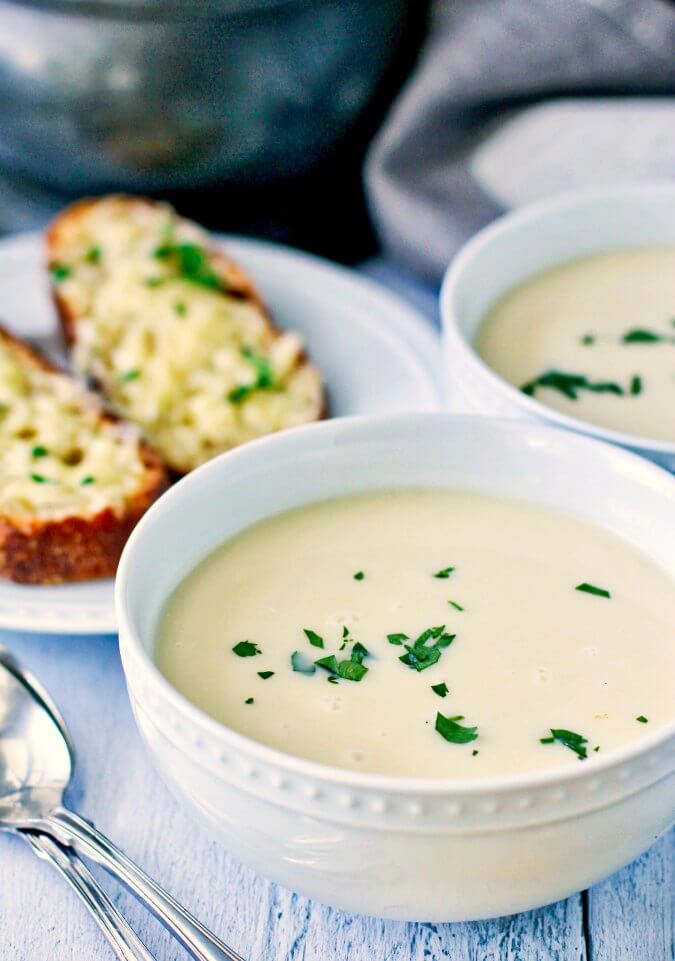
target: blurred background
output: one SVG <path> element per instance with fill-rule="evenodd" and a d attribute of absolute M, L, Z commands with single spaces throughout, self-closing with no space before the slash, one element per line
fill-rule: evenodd
<path fill-rule="evenodd" d="M 364 201 L 361 174 L 365 151 L 414 63 L 426 30 L 428 4 L 421 0 L 53 0 L 0 0 L 0 232 L 41 226 L 46 216 L 76 196 L 118 190 L 162 196 L 211 228 L 275 238 L 346 261 L 357 261 L 375 248 Z"/>
<path fill-rule="evenodd" d="M 37 227 L 74 197 L 117 190 L 161 196 L 213 229 L 273 238 L 352 264 L 383 250 L 387 258 L 427 283 L 435 284 L 449 258 L 468 235 L 503 210 L 571 188 L 602 183 L 675 176 L 675 3 L 670 0 L 97 0 L 0 0 L 0 233 Z"/>

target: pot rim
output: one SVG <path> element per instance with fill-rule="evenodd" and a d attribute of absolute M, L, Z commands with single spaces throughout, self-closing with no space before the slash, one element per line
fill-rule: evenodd
<path fill-rule="evenodd" d="M 4 0 L 15 6 L 27 8 L 46 13 L 74 13 L 105 18 L 124 15 L 141 18 L 147 17 L 159 20 L 194 20 L 247 17 L 253 14 L 273 13 L 283 8 L 308 6 L 315 0 L 200 0 L 196 5 L 185 0 Z"/>

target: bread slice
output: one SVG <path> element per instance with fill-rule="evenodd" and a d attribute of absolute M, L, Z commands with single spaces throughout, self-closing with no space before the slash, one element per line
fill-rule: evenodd
<path fill-rule="evenodd" d="M 139 425 L 144 436 L 175 474 L 184 474 L 215 455 L 254 438 L 320 418 L 326 408 L 321 374 L 307 361 L 299 335 L 275 328 L 249 276 L 212 245 L 205 231 L 181 217 L 167 204 L 120 195 L 79 202 L 62 213 L 52 224 L 47 235 L 49 261 L 57 306 L 75 370 L 95 384 L 116 414 Z"/>
<path fill-rule="evenodd" d="M 22 583 L 50 584 L 113 576 L 126 539 L 142 514 L 167 486 L 167 475 L 158 457 L 139 440 L 139 430 L 106 414 L 97 398 L 54 367 L 22 341 L 0 329 L 0 576 Z"/>

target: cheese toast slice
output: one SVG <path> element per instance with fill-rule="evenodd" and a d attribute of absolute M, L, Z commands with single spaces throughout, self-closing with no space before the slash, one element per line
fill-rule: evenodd
<path fill-rule="evenodd" d="M 219 453 L 252 439 L 322 417 L 326 405 L 321 375 L 307 360 L 298 334 L 277 330 L 248 276 L 213 244 L 203 229 L 176 214 L 168 204 L 124 196 L 110 196 L 73 205 L 54 221 L 47 234 L 49 263 L 56 302 L 75 371 L 88 378 L 116 414 L 139 425 L 145 438 L 175 474 L 184 474 Z"/>
<path fill-rule="evenodd" d="M 57 370 L 27 344 L 0 328 L 0 576 L 22 583 L 53 584 L 113 576 L 126 539 L 143 513 L 167 486 L 168 478 L 159 458 L 141 441 L 138 429 L 107 414 L 96 396 L 86 391 L 68 375 Z"/>

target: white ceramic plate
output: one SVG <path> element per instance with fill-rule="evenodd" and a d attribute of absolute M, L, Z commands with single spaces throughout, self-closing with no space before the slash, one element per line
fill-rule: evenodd
<path fill-rule="evenodd" d="M 224 238 L 233 257 L 252 273 L 279 325 L 298 330 L 327 381 L 331 416 L 438 410 L 442 397 L 439 342 L 430 325 L 416 311 L 367 279 L 316 257 L 268 243 L 238 238 Z M 0 580 L 0 628 L 71 634 L 103 634 L 116 632 L 112 580 L 51 587 L 22 586 Z M 49 293 L 40 235 L 33 234 L 0 239 L 0 320 L 14 332 L 35 342 L 45 353 L 62 362 L 56 319 Z"/>

